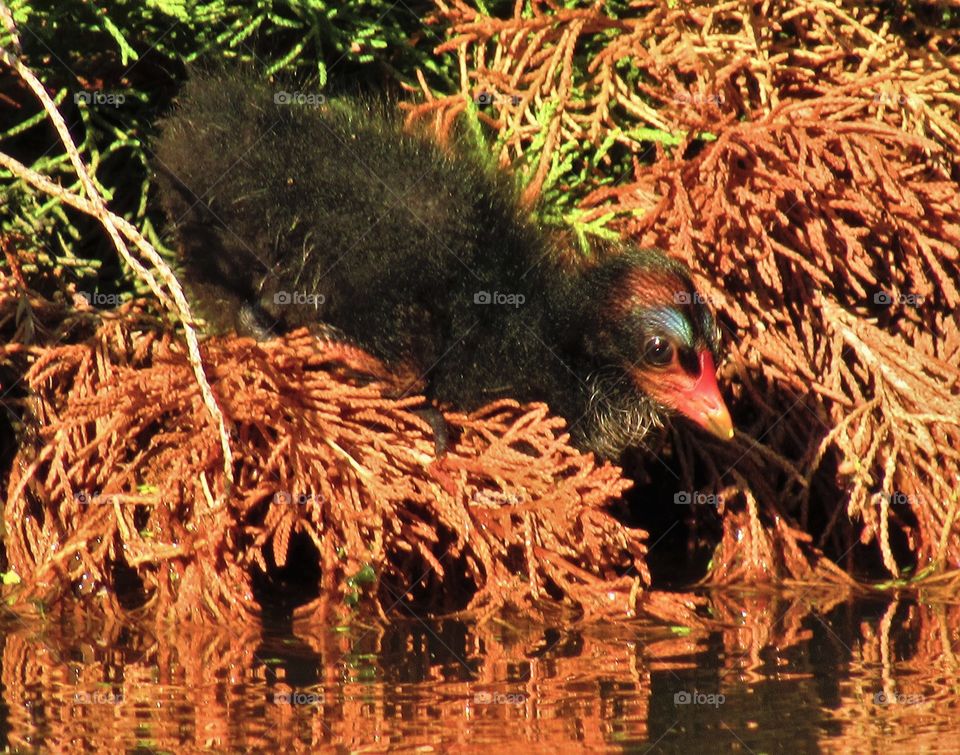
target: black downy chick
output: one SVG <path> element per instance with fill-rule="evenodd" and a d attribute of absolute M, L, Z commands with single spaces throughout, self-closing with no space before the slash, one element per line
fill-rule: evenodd
<path fill-rule="evenodd" d="M 217 329 L 262 335 L 305 326 L 342 335 L 397 368 L 425 378 L 429 398 L 468 411 L 499 398 L 544 402 L 567 420 L 574 443 L 603 457 L 616 457 L 677 411 L 723 439 L 733 436 L 731 420 L 714 377 L 719 344 L 715 320 L 695 290 L 687 269 L 658 252 L 625 246 L 607 250 L 599 262 L 572 267 L 563 263 L 554 240 L 521 211 L 512 179 L 456 146 L 446 150 L 425 134 L 409 133 L 386 106 L 356 99 L 291 96 L 244 73 L 194 77 L 186 86 L 176 111 L 165 121 L 155 160 L 164 208 L 176 229 L 188 286 L 199 312 Z"/>

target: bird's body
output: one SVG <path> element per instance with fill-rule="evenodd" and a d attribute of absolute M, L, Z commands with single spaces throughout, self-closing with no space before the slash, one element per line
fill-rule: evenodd
<path fill-rule="evenodd" d="M 665 337 L 678 327 L 692 351 L 716 354 L 715 326 L 682 267 L 657 252 L 611 249 L 608 261 L 577 270 L 563 264 L 552 240 L 520 210 L 511 178 L 456 148 L 446 150 L 424 135 L 410 133 L 381 106 L 346 98 L 321 104 L 301 104 L 266 84 L 235 75 L 195 78 L 188 85 L 179 110 L 167 122 L 156 154 L 163 203 L 176 227 L 188 285 L 202 315 L 216 326 L 247 332 L 287 330 L 301 326 L 333 328 L 405 374 L 423 380 L 430 398 L 468 411 L 500 397 L 544 401 L 566 418 L 578 445 L 610 457 L 642 437 L 672 405 L 640 386 L 650 336 L 634 303 L 643 287 L 665 301 L 648 325 L 661 321 Z M 711 358 L 708 377 L 716 393 Z"/>

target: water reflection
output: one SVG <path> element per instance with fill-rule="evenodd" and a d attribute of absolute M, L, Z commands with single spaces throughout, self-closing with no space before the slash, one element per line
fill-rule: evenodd
<path fill-rule="evenodd" d="M 298 626 L 289 632 L 182 626 L 164 634 L 135 626 L 7 623 L 2 652 L 3 709 L 0 715 L 3 737 L 11 748 L 65 751 L 294 749 L 383 750 L 396 746 L 456 750 L 523 747 L 526 752 L 581 750 L 680 752 L 861 751 L 960 751 L 958 727 L 960 606 L 909 602 L 850 602 L 808 592 L 799 595 L 711 594 L 708 604 L 716 630 L 688 633 L 678 628 L 620 624 L 542 627 L 508 616 L 477 625 L 453 620 L 339 627 Z"/>

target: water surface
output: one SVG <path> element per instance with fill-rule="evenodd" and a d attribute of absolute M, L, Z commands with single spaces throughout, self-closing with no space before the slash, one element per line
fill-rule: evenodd
<path fill-rule="evenodd" d="M 3 705 L 0 726 L 6 744 L 14 750 L 175 752 L 209 750 L 380 752 L 385 750 L 521 752 L 960 752 L 960 660 L 960 606 L 904 600 L 847 602 L 807 593 L 787 595 L 711 594 L 709 611 L 721 625 L 707 632 L 633 622 L 542 626 L 505 616 L 484 622 L 399 620 L 386 627 L 366 624 L 262 630 L 183 626 L 162 633 L 134 626 L 87 626 L 7 620 L 2 652 Z"/>

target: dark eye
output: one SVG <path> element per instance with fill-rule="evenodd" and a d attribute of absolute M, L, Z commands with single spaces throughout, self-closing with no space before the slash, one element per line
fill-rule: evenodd
<path fill-rule="evenodd" d="M 667 340 L 658 336 L 653 336 L 646 341 L 645 353 L 647 361 L 656 366 L 666 366 L 672 362 L 674 354 L 674 349 L 671 343 Z"/>

